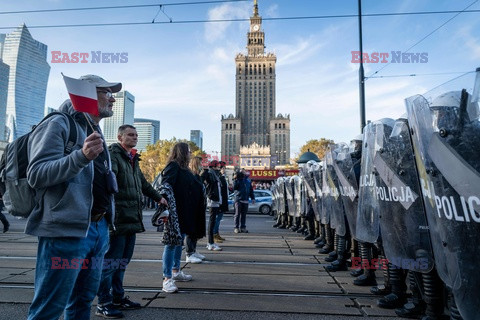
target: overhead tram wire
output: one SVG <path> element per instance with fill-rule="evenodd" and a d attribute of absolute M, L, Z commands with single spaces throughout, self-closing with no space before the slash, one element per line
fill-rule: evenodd
<path fill-rule="evenodd" d="M 448 83 L 456 80 L 469 74 L 477 72 L 475 71 L 468 71 L 470 72 L 466 72 L 458 76 L 444 82 L 438 85 L 433 88 L 422 94 L 424 96 L 428 93 Z"/>
<path fill-rule="evenodd" d="M 124 22 L 112 23 L 96 23 L 76 24 L 54 25 L 30 25 L 28 29 L 41 28 L 59 28 L 82 27 L 116 26 L 138 25 L 157 24 L 184 24 L 207 23 L 236 22 L 241 22 L 250 21 L 250 18 L 239 18 L 235 19 L 224 19 L 206 20 L 202 19 L 198 20 L 183 20 L 161 21 Z M 344 15 L 330 15 L 308 16 L 284 17 L 280 17 L 276 18 L 272 17 L 261 18 L 264 21 L 301 20 L 324 19 L 347 18 L 356 18 L 359 16 L 355 14 L 346 14 Z M 443 14 L 454 13 L 479 13 L 480 10 L 463 10 L 461 11 L 443 11 L 421 12 L 391 13 L 384 13 L 362 14 L 362 17 L 400 16 L 405 15 Z M 0 29 L 13 29 L 17 26 L 3 26 L 5 27 L 0 27 Z M 234 0 L 237 1 L 249 1 L 247 0 Z M 158 7 L 159 4 L 150 6 Z M 220 1 L 212 1 L 212 3 L 218 2 Z M 4 14 L 1 11 L 0 14 Z"/>
<path fill-rule="evenodd" d="M 245 2 L 251 0 L 218 0 L 216 1 L 203 1 L 191 2 L 173 3 L 169 3 L 161 4 L 163 3 L 153 4 L 134 5 L 114 6 L 90 7 L 73 8 L 51 9 L 30 10 L 14 11 L 9 11 L 1 12 L 0 10 L 0 15 L 7 14 L 14 14 L 37 13 L 58 12 L 73 11 L 77 11 L 100 10 L 125 9 L 140 8 L 151 7 L 174 6 L 197 5 L 209 4 L 235 2 Z"/>
<path fill-rule="evenodd" d="M 470 4 L 462 10 L 457 12 L 456 14 L 447 20 L 442 24 L 438 27 L 436 28 L 421 39 L 407 49 L 401 52 L 407 52 L 422 42 L 433 34 L 437 31 L 455 18 L 462 13 L 467 12 L 468 7 L 469 8 L 479 1 L 480 0 L 476 0 Z M 391 64 L 391 62 L 389 62 L 378 70 L 376 71 L 372 74 L 363 80 L 367 80 L 371 77 L 380 72 Z"/>
<path fill-rule="evenodd" d="M 438 76 L 454 74 L 460 74 L 464 75 L 470 73 L 470 72 L 471 71 L 467 72 L 461 71 L 463 72 L 449 72 L 435 73 L 415 74 L 392 75 L 378 76 L 373 76 L 368 78 L 372 79 L 389 78 L 408 77 L 428 76 Z"/>

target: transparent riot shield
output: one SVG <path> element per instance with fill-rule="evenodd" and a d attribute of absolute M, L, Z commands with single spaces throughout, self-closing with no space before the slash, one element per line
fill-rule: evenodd
<path fill-rule="evenodd" d="M 285 212 L 286 203 L 285 202 L 285 179 L 282 177 L 281 177 L 277 179 L 277 183 L 278 203 L 278 209 L 280 214 L 284 214 Z"/>
<path fill-rule="evenodd" d="M 337 160 L 334 164 L 335 171 L 338 177 L 340 193 L 342 200 L 350 232 L 354 238 L 356 235 L 356 220 L 358 205 L 358 185 L 353 166 L 353 161 L 351 157 L 349 149 L 345 149 L 337 156 Z"/>
<path fill-rule="evenodd" d="M 302 172 L 303 177 L 304 181 L 306 197 L 308 197 L 309 200 L 312 206 L 315 216 L 319 215 L 318 208 L 318 206 L 316 202 L 316 190 L 314 178 L 313 167 L 317 164 L 313 164 L 308 169 L 307 166 L 303 167 Z"/>
<path fill-rule="evenodd" d="M 321 214 L 321 223 L 324 224 L 330 224 L 331 199 L 330 194 L 330 190 L 328 184 L 326 165 L 326 159 L 324 159 L 324 165 L 321 170 L 322 193 Z"/>
<path fill-rule="evenodd" d="M 275 182 L 273 182 L 270 190 L 272 193 L 272 211 L 278 212 L 278 199 L 277 186 Z"/>
<path fill-rule="evenodd" d="M 383 136 L 384 141 L 383 146 L 374 156 L 374 163 L 375 169 L 378 174 L 376 190 L 380 216 L 380 227 L 385 255 L 391 263 L 400 268 L 426 273 L 433 269 L 434 264 L 429 232 L 421 194 L 407 119 L 401 119 L 396 120 L 391 134 Z"/>
<path fill-rule="evenodd" d="M 295 211 L 293 216 L 296 217 L 300 217 L 302 212 L 302 195 L 301 178 L 297 175 L 296 175 L 292 177 L 293 182 L 292 186 L 294 190 L 293 197 L 294 195 L 294 205 Z"/>
<path fill-rule="evenodd" d="M 393 127 L 394 119 L 385 118 L 368 124 L 364 129 L 364 135 L 359 188 L 359 199 L 357 216 L 356 231 L 357 240 L 372 243 L 378 240 L 379 234 L 379 207 L 376 189 L 376 180 L 375 169 L 373 161 L 376 152 L 383 147 L 383 135 L 390 134 Z"/>
<path fill-rule="evenodd" d="M 332 146 L 331 150 L 327 150 L 326 160 L 327 176 L 327 182 L 329 187 L 330 193 L 329 195 L 331 199 L 330 202 L 331 208 L 330 221 L 331 227 L 335 229 L 336 234 L 342 236 L 346 236 L 346 221 L 342 198 L 340 194 L 339 183 L 337 174 L 335 170 L 335 166 L 339 155 L 346 150 L 348 150 L 348 146 L 344 143 L 340 143 Z"/>
<path fill-rule="evenodd" d="M 311 170 L 315 186 L 315 203 L 311 205 L 314 206 L 315 217 L 317 221 L 321 222 L 322 204 L 323 200 L 322 193 L 322 174 L 321 165 L 319 164 L 317 165 L 312 166 Z"/>
<path fill-rule="evenodd" d="M 285 179 L 286 199 L 288 210 L 289 216 L 294 216 L 295 212 L 294 193 L 294 188 L 293 179 L 292 177 L 288 177 L 286 178 Z"/>
<path fill-rule="evenodd" d="M 456 103 L 452 103 L 454 94 L 449 92 L 451 99 L 443 95 L 433 101 L 431 106 L 423 96 L 414 96 L 406 99 L 406 103 L 422 193 L 425 205 L 436 266 L 440 278 L 452 289 L 459 311 L 464 319 L 478 319 L 480 278 L 478 270 L 480 262 L 480 128 L 478 104 L 474 98 L 472 103 L 468 103 L 468 96 L 464 90 L 459 99 L 457 94 Z"/>

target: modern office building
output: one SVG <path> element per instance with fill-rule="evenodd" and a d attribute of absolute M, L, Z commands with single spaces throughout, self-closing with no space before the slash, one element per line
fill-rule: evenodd
<path fill-rule="evenodd" d="M 200 130 L 191 130 L 190 133 L 190 141 L 196 144 L 197 147 L 201 150 L 203 150 L 203 132 Z"/>
<path fill-rule="evenodd" d="M 8 92 L 9 70 L 9 66 L 3 62 L 0 54 L 0 141 L 5 141 L 6 139 L 5 132 L 6 134 L 6 116 L 7 100 Z M 1 47 L 0 52 L 1 54 Z M 1 38 L 0 41 L 1 43 Z"/>
<path fill-rule="evenodd" d="M 240 53 L 235 57 L 236 71 L 236 88 L 235 115 L 222 116 L 221 143 L 222 158 L 229 159 L 241 156 L 241 150 L 248 150 L 253 153 L 252 148 L 258 148 L 264 152 L 268 146 L 270 150 L 270 157 L 272 165 L 282 165 L 290 162 L 290 115 L 276 114 L 276 54 L 265 52 L 265 34 L 261 27 L 262 19 L 258 12 L 258 5 L 256 0 L 254 2 L 253 15 L 250 19 L 250 29 L 247 35 L 247 55 Z"/>
<path fill-rule="evenodd" d="M 47 45 L 33 39 L 27 27 L 23 24 L 11 33 L 0 36 L 1 57 L 3 61 L 9 68 L 7 101 L 6 108 L 6 122 L 7 132 L 5 139 L 10 142 L 31 130 L 32 126 L 37 124 L 44 116 L 46 91 L 50 68 L 47 62 Z"/>
<path fill-rule="evenodd" d="M 135 98 L 132 94 L 127 91 L 121 91 L 114 94 L 115 101 L 113 107 L 113 117 L 105 118 L 104 122 L 103 131 L 105 138 L 106 144 L 109 145 L 118 142 L 117 137 L 118 129 L 121 125 L 127 124 L 134 125 L 134 118 Z"/>
<path fill-rule="evenodd" d="M 134 122 L 134 126 L 136 127 L 138 135 L 138 140 L 136 148 L 139 152 L 146 150 L 146 146 L 152 144 L 156 143 L 159 139 L 160 127 L 160 121 L 156 120 L 140 118 L 135 118 Z"/>

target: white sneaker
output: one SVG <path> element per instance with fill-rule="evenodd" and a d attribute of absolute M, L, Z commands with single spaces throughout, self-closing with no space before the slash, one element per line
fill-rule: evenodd
<path fill-rule="evenodd" d="M 175 282 L 173 279 L 169 279 L 165 281 L 163 281 L 163 284 L 162 291 L 168 293 L 173 293 L 178 291 L 178 289 L 175 284 Z"/>
<path fill-rule="evenodd" d="M 196 252 L 192 254 L 194 256 L 202 260 L 205 260 L 206 257 L 198 252 Z"/>
<path fill-rule="evenodd" d="M 216 244 L 214 243 L 212 244 L 208 244 L 206 248 L 210 251 L 220 251 L 223 249 Z"/>
<path fill-rule="evenodd" d="M 202 263 L 202 259 L 201 259 L 195 255 L 193 254 L 191 255 L 186 257 L 186 262 L 189 263 L 195 264 Z"/>
<path fill-rule="evenodd" d="M 176 273 L 173 273 L 172 279 L 176 281 L 184 282 L 191 281 L 193 277 L 190 275 L 186 274 L 182 271 L 180 271 Z"/>

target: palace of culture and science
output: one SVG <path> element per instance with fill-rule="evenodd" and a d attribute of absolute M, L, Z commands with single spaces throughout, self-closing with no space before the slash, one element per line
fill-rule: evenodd
<path fill-rule="evenodd" d="M 259 167 L 272 168 L 277 165 L 288 164 L 290 159 L 290 115 L 276 114 L 276 55 L 272 53 L 265 53 L 265 34 L 262 29 L 262 19 L 258 12 L 258 4 L 255 0 L 253 14 L 250 18 L 250 29 L 247 35 L 247 55 L 238 53 L 235 59 L 236 69 L 236 88 L 235 115 L 222 116 L 221 143 L 222 158 L 229 159 L 240 156 L 241 167 Z"/>

